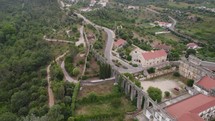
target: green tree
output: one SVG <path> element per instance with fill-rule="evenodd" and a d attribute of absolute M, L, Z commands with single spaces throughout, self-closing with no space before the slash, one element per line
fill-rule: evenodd
<path fill-rule="evenodd" d="M 191 79 L 187 81 L 187 86 L 192 87 L 193 87 L 194 81 L 195 80 L 191 80 Z"/>
<path fill-rule="evenodd" d="M 196 50 L 192 49 L 188 49 L 186 52 L 186 53 L 185 57 L 188 58 L 190 54 L 191 55 L 196 55 Z"/>
<path fill-rule="evenodd" d="M 149 87 L 147 91 L 148 94 L 150 98 L 151 98 L 155 101 L 159 102 L 157 103 L 161 102 L 162 96 L 162 91 L 158 88 L 153 87 Z"/>
<path fill-rule="evenodd" d="M 61 113 L 62 113 L 61 106 L 59 105 L 54 105 L 49 111 L 47 114 L 47 121 L 63 121 L 64 117 Z"/>
<path fill-rule="evenodd" d="M 168 54 L 168 59 L 171 61 L 176 61 L 180 59 L 180 55 L 178 51 L 176 50 L 171 50 Z"/>
<path fill-rule="evenodd" d="M 28 96 L 27 92 L 23 91 L 19 91 L 19 92 L 14 93 L 11 98 L 11 102 L 12 110 L 15 112 L 19 111 L 19 109 L 20 109 L 28 104 L 29 100 L 29 94 Z"/>
<path fill-rule="evenodd" d="M 80 70 L 78 68 L 74 68 L 73 70 L 73 74 L 76 78 L 80 73 Z"/>
<path fill-rule="evenodd" d="M 103 79 L 111 77 L 111 66 L 108 64 L 100 63 L 100 70 L 99 75 L 100 79 Z"/>
<path fill-rule="evenodd" d="M 0 121 L 16 121 L 17 117 L 16 115 L 10 112 L 6 112 L 0 115 Z"/>

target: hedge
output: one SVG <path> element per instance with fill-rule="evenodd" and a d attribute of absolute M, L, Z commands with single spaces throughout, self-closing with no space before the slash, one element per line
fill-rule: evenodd
<path fill-rule="evenodd" d="M 75 108 L 77 96 L 80 88 L 80 82 L 78 82 L 75 86 L 72 98 L 72 105 L 71 103 L 72 110 L 72 114 L 74 117 Z"/>

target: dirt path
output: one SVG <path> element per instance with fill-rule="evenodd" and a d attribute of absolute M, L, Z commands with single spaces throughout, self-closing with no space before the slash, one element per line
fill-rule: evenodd
<path fill-rule="evenodd" d="M 54 96 L 53 92 L 51 88 L 50 74 L 50 70 L 51 64 L 49 64 L 47 68 L 47 74 L 48 88 L 48 96 L 49 100 L 48 103 L 49 107 L 52 107 L 54 105 L 55 99 L 54 101 Z"/>
<path fill-rule="evenodd" d="M 85 42 L 86 46 L 86 55 L 85 59 L 84 68 L 82 73 L 82 77 L 85 73 L 87 64 L 87 60 L 90 50 L 90 46 L 87 36 L 85 32 L 83 32 L 83 38 Z"/>
<path fill-rule="evenodd" d="M 52 61 L 47 67 L 46 72 L 47 70 L 47 75 L 48 89 L 48 97 L 49 99 L 48 104 L 50 108 L 54 105 L 55 101 L 53 92 L 51 88 L 51 82 L 50 78 L 51 80 L 50 71 L 51 64 L 52 64 L 56 61 L 58 63 L 59 63 L 60 59 L 64 57 L 69 51 L 66 51 L 65 53 L 59 56 L 55 59 L 55 61 Z"/>
<path fill-rule="evenodd" d="M 79 41 L 76 42 L 75 45 L 78 46 L 82 44 L 83 44 L 85 48 L 86 46 L 86 45 L 84 37 L 84 26 L 82 26 L 79 28 L 80 36 Z"/>
<path fill-rule="evenodd" d="M 44 36 L 43 39 L 45 39 L 45 40 L 50 42 L 54 42 L 67 43 L 74 44 L 74 42 L 65 40 L 54 39 L 46 38 L 46 36 Z"/>

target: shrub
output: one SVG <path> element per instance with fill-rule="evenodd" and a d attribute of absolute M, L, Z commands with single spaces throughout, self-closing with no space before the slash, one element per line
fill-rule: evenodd
<path fill-rule="evenodd" d="M 84 62 L 85 61 L 81 60 L 78 62 L 80 65 L 84 64 Z"/>
<path fill-rule="evenodd" d="M 87 61 L 86 68 L 90 68 L 90 65 Z"/>
<path fill-rule="evenodd" d="M 180 73 L 178 72 L 174 72 L 173 75 L 174 76 L 176 77 L 180 77 Z"/>
<path fill-rule="evenodd" d="M 131 61 L 132 60 L 132 56 L 128 55 L 127 58 L 128 61 Z"/>
<path fill-rule="evenodd" d="M 135 84 L 136 86 L 141 87 L 141 85 L 140 81 L 136 80 L 135 79 Z"/>
<path fill-rule="evenodd" d="M 172 66 L 168 66 L 164 67 L 164 69 L 170 69 L 171 67 Z"/>
<path fill-rule="evenodd" d="M 69 117 L 67 121 L 75 121 L 75 118 L 73 117 Z"/>
<path fill-rule="evenodd" d="M 155 73 L 155 68 L 151 67 L 152 68 L 147 69 L 147 72 L 150 73 L 148 74 Z"/>
<path fill-rule="evenodd" d="M 187 81 L 187 86 L 192 87 L 193 87 L 194 81 L 195 80 L 191 80 L 191 79 Z"/>
<path fill-rule="evenodd" d="M 72 115 L 74 115 L 75 110 L 75 106 L 77 97 L 80 87 L 80 82 L 76 84 L 74 90 L 72 98 L 72 106 L 71 104 L 72 110 Z"/>
<path fill-rule="evenodd" d="M 74 68 L 73 71 L 73 76 L 78 76 L 80 72 L 81 71 L 77 68 Z"/>
<path fill-rule="evenodd" d="M 170 92 L 168 91 L 163 92 L 165 93 L 165 97 L 168 97 L 166 98 L 170 97 Z"/>
<path fill-rule="evenodd" d="M 136 64 L 132 64 L 133 67 L 138 67 L 138 65 Z"/>
<path fill-rule="evenodd" d="M 85 75 L 83 75 L 81 79 L 84 80 L 88 79 L 89 77 Z"/>

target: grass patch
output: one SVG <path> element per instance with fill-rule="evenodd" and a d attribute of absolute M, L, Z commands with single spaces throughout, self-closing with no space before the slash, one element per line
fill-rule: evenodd
<path fill-rule="evenodd" d="M 97 85 L 98 89 L 92 89 L 95 87 L 90 86 L 89 88 L 91 89 L 87 89 L 87 87 L 83 88 L 81 93 L 82 93 L 82 98 L 79 98 L 77 106 L 75 113 L 75 120 L 85 120 L 104 121 L 115 121 L 122 120 L 125 118 L 126 112 L 130 112 L 135 110 L 136 108 L 133 104 L 132 106 L 132 102 L 127 99 L 123 93 L 121 93 L 118 85 L 113 86 L 113 82 L 108 82 L 107 84 L 105 83 L 100 86 Z M 102 89 L 101 87 L 105 87 L 105 85 L 109 85 L 104 89 L 105 88 Z M 92 94 L 89 90 L 94 91 Z M 86 91 L 82 91 L 84 90 L 86 90 Z"/>

